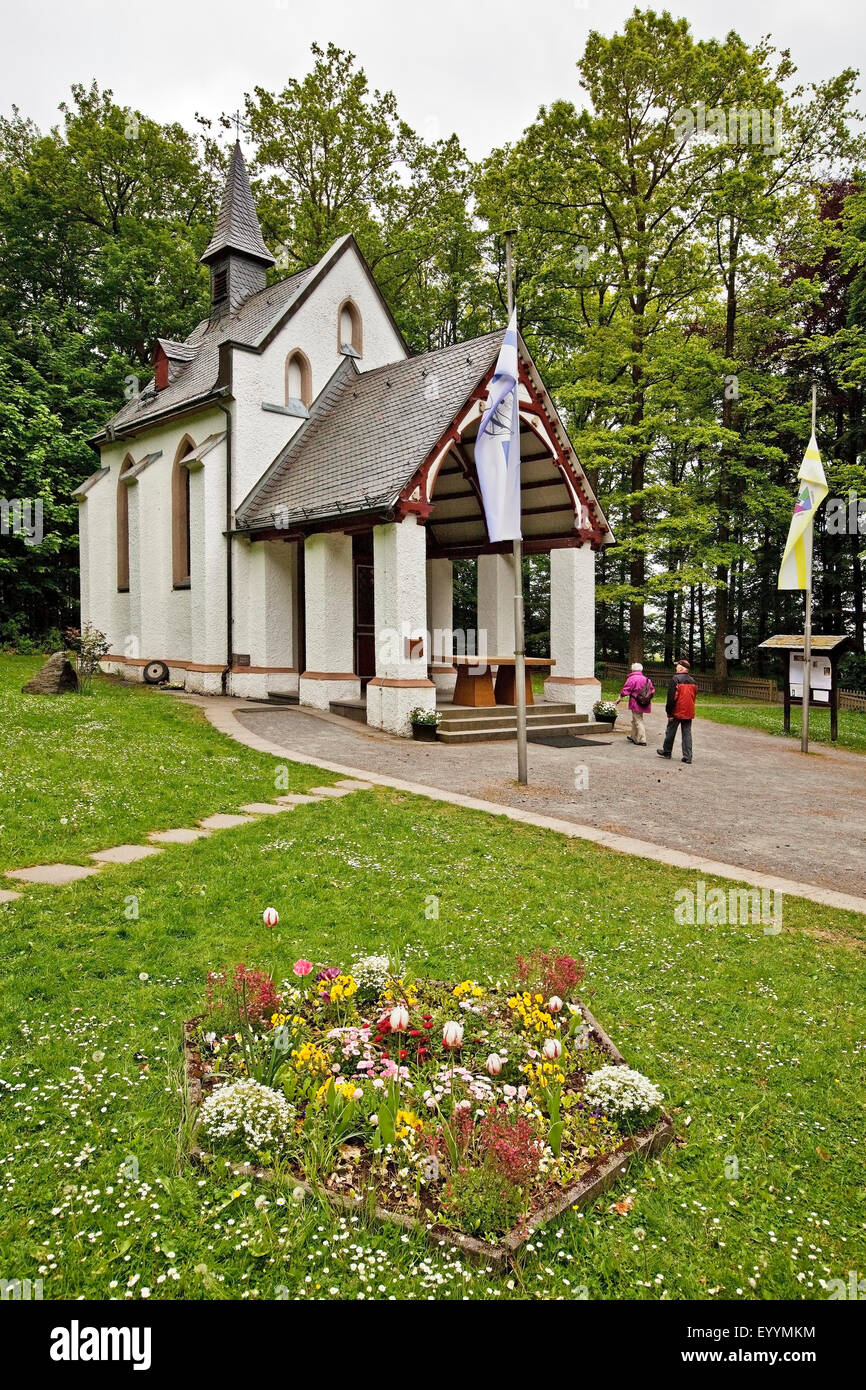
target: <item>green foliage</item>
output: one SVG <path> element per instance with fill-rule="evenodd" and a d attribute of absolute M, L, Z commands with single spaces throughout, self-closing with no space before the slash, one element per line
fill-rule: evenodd
<path fill-rule="evenodd" d="M 495 1237 L 506 1232 L 516 1224 L 522 1213 L 524 1198 L 521 1188 L 489 1165 L 459 1167 L 449 1175 L 442 1197 L 442 1210 L 463 1232 L 483 1237 Z"/>
<path fill-rule="evenodd" d="M 863 141 L 855 137 L 854 74 L 850 69 L 811 87 L 798 86 L 792 58 L 766 40 L 695 38 L 685 18 L 636 9 L 616 34 L 590 33 L 576 64 L 587 102 L 582 107 L 554 93 L 519 139 L 473 166 L 455 135 L 429 122 L 419 134 L 403 119 L 393 93 L 374 90 L 354 55 L 333 44 L 313 46 L 309 71 L 277 92 L 256 86 L 244 99 L 255 191 L 279 278 L 316 261 L 338 235 L 354 233 L 411 349 L 424 352 L 501 326 L 505 311 L 504 228 L 517 227 L 514 252 L 520 323 L 619 541 L 598 563 L 598 640 L 602 657 L 687 652 L 698 666 L 762 670 L 760 641 L 801 621 L 799 596 L 777 592 L 776 578 L 809 425 L 810 381 L 819 381 L 818 436 L 832 490 L 865 498 L 866 198 L 862 188 Z M 184 337 L 208 309 L 207 275 L 197 262 L 212 227 L 226 155 L 217 138 L 232 122 L 201 119 L 197 135 L 124 108 L 108 90 L 76 85 L 58 127 L 45 135 L 16 110 L 0 121 L 0 495 L 43 499 L 47 534 L 38 548 L 5 536 L 0 551 L 0 623 L 34 636 L 76 620 L 76 514 L 68 495 L 96 463 L 86 441 L 119 405 L 126 376 L 145 376 L 155 336 Z M 815 558 L 815 630 L 850 630 L 864 650 L 862 536 L 828 534 L 819 524 Z M 768 139 L 689 138 L 682 113 L 765 111 Z M 525 564 L 528 652 L 542 656 L 550 647 L 546 558 Z M 472 561 L 455 569 L 455 624 L 475 628 Z"/>
<path fill-rule="evenodd" d="M 215 185 L 191 137 L 177 124 L 162 126 L 118 105 L 110 92 L 75 85 L 71 103 L 60 106 L 64 124 L 43 136 L 15 110 L 0 126 L 0 497 L 42 500 L 45 540 L 33 547 L 8 536 L 0 538 L 0 621 L 37 636 L 77 618 L 77 510 L 70 493 L 99 463 L 86 441 L 121 404 L 126 375 L 148 376 L 151 346 L 156 336 L 185 337 L 207 310 L 207 276 L 198 264 L 215 210 Z"/>

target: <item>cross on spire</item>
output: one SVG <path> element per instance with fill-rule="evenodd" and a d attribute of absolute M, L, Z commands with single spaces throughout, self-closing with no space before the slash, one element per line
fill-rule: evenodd
<path fill-rule="evenodd" d="M 229 118 L 229 122 L 235 124 L 236 134 L 236 139 L 239 143 L 241 128 L 247 129 L 243 124 L 241 114 L 239 110 L 236 110 L 236 112 L 231 114 Z"/>

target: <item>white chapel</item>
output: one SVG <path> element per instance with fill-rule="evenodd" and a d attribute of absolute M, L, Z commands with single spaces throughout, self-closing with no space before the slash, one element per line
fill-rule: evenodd
<path fill-rule="evenodd" d="M 240 145 L 235 145 L 216 229 L 203 257 L 211 276 L 211 313 L 184 342 L 156 341 L 153 381 L 126 403 L 92 442 L 101 465 L 79 488 L 82 618 L 107 634 L 112 649 L 103 667 L 132 680 L 170 678 L 191 691 L 260 699 L 281 691 L 318 710 L 364 700 L 367 724 L 398 734 L 409 733 L 409 711 L 451 696 L 458 673 L 461 636 L 452 630 L 452 561 L 477 559 L 479 653 L 513 653 L 513 574 L 510 544 L 489 542 L 473 460 L 473 443 L 503 335 L 502 331 L 413 357 L 352 235 L 339 238 L 314 266 L 269 285 L 266 274 L 275 261 L 262 238 Z M 532 359 L 520 339 L 521 497 L 524 553 L 551 553 L 551 669 L 544 696 L 587 714 L 601 690 L 594 674 L 594 555 L 614 538 Z"/>

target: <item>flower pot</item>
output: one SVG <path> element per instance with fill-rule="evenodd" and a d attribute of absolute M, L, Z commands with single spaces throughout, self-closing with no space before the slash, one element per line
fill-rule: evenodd
<path fill-rule="evenodd" d="M 414 740 L 432 742 L 436 741 L 437 735 L 437 725 L 433 724 L 419 724 L 413 723 L 411 727 L 412 729 L 412 736 Z"/>

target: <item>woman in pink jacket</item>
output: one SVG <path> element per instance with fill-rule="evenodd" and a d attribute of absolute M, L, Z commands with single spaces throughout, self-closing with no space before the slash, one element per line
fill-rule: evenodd
<path fill-rule="evenodd" d="M 627 696 L 632 719 L 630 734 L 627 739 L 637 746 L 645 746 L 647 742 L 643 716 L 651 711 L 651 703 L 655 690 L 652 681 L 643 674 L 643 667 L 641 663 L 633 663 L 631 671 L 622 689 L 617 705 Z"/>

